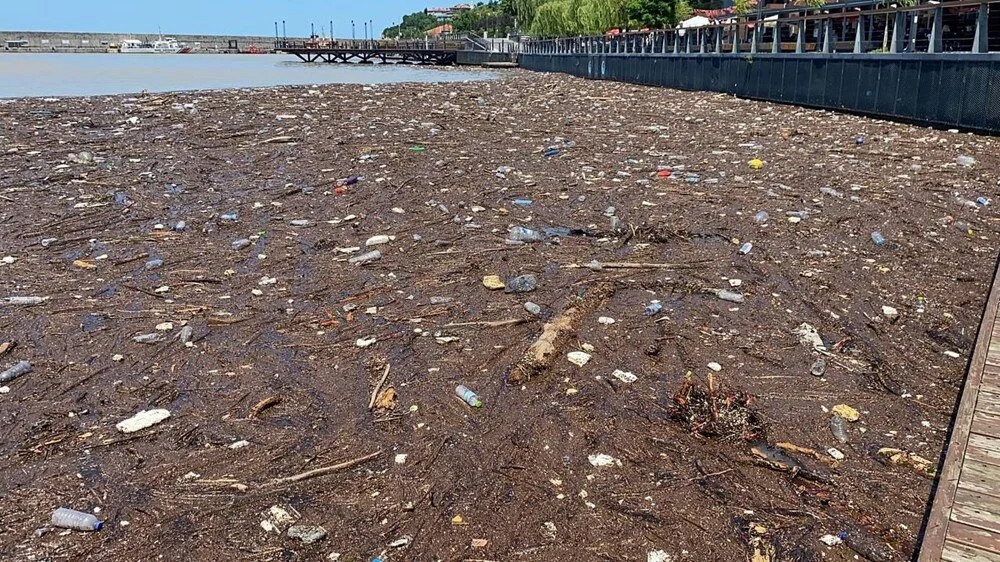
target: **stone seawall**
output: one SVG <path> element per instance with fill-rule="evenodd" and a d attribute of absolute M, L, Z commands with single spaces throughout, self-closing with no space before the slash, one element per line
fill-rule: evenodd
<path fill-rule="evenodd" d="M 152 41 L 158 38 L 157 34 L 55 32 L 10 31 L 0 31 L 0 52 L 106 52 L 110 44 L 119 44 L 124 39 L 132 38 Z M 273 36 L 242 36 L 173 34 L 165 33 L 163 37 L 173 37 L 180 43 L 193 47 L 195 51 L 215 53 L 226 52 L 236 52 L 252 47 L 267 52 L 273 52 L 275 39 Z M 22 47 L 19 42 L 27 42 Z"/>

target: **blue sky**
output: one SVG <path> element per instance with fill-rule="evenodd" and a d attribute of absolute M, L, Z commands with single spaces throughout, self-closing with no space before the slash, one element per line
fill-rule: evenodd
<path fill-rule="evenodd" d="M 327 29 L 332 18 L 337 37 L 350 37 L 352 18 L 356 24 L 356 34 L 360 39 L 364 34 L 362 23 L 371 20 L 377 32 L 399 21 L 402 15 L 429 8 L 454 5 L 459 0 L 294 0 L 287 1 L 267 0 L 0 0 L 0 29 L 31 31 L 83 31 L 145 34 L 156 33 L 159 26 L 167 34 L 274 35 L 274 21 L 286 20 L 288 36 L 308 36 L 311 23 L 315 23 L 317 32 Z"/>

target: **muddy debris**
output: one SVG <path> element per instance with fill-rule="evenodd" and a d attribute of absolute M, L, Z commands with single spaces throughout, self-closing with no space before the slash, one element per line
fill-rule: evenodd
<path fill-rule="evenodd" d="M 168 547 L 190 559 L 334 559 L 645 560 L 890 560 L 912 556 L 941 454 L 1000 246 L 998 139 L 718 95 L 515 71 L 496 80 L 461 83 L 334 85 L 0 101 L 0 338 L 1 370 L 25 360 L 36 370 L 0 385 L 0 485 L 5 515 L 0 551 L 21 559 L 143 559 Z M 58 504 L 106 520 L 104 533 L 42 532 Z M 143 411 L 167 410 L 171 418 L 125 435 L 115 426 Z M 323 527 L 326 537 L 309 545 L 287 533 L 292 525 Z M 530 293 L 505 292 L 508 281 L 531 274 L 537 283 Z M 829 547 L 818 538 L 843 534 L 843 544 Z M 574 351 L 591 357 L 580 366 L 566 359 Z"/>

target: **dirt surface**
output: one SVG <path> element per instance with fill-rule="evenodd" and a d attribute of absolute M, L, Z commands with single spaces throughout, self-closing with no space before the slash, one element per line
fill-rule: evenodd
<path fill-rule="evenodd" d="M 976 197 L 997 197 L 1000 151 L 994 139 L 727 97 L 519 72 L 499 81 L 450 85 L 339 86 L 0 103 L 0 297 L 48 297 L 40 306 L 0 304 L 0 371 L 24 359 L 34 368 L 0 393 L 1 555 L 4 560 L 328 560 L 549 560 L 903 560 L 915 550 L 933 481 L 917 467 L 892 463 L 878 449 L 890 447 L 938 462 L 1000 247 L 994 206 L 976 206 Z M 98 513 L 106 528 L 90 534 L 44 528 L 59 506 Z M 483 276 L 535 275 L 537 290 L 516 294 L 484 287 Z M 115 424 L 151 408 L 169 410 L 170 418 L 136 433 L 120 433 Z M 522 246 L 505 242 L 510 226 L 568 228 Z M 831 410 L 841 403 L 858 410 L 842 444 L 830 433 Z M 555 330 L 546 361 L 524 356 L 548 321 Z M 323 526 L 328 535 L 308 546 L 286 532 L 290 524 Z M 477 392 L 484 405 L 471 409 L 454 393 L 460 383 Z M 806 323 L 818 330 L 822 352 L 793 332 Z M 382 259 L 359 265 L 347 260 L 376 248 Z M 294 480 L 293 475 L 346 462 L 348 466 Z M 828 548 L 819 537 L 842 533 L 845 543 Z M 581 367 L 566 358 L 579 350 L 593 356 Z M 718 298 L 721 288 L 744 296 L 742 304 Z M 819 357 L 827 362 L 824 377 L 809 374 Z M 658 315 L 642 314 L 654 298 L 663 304 Z M 779 442 L 815 450 L 781 453 Z M 634 383 L 612 376 L 616 369 L 635 374 Z M 377 234 L 395 238 L 366 248 Z"/>

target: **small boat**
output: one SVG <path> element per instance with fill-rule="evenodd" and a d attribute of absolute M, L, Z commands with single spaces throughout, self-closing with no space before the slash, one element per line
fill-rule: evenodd
<path fill-rule="evenodd" d="M 122 41 L 119 49 L 121 53 L 142 54 L 175 54 L 190 53 L 191 47 L 180 45 L 174 38 L 168 37 L 159 39 L 151 43 L 133 39 L 126 39 Z"/>

